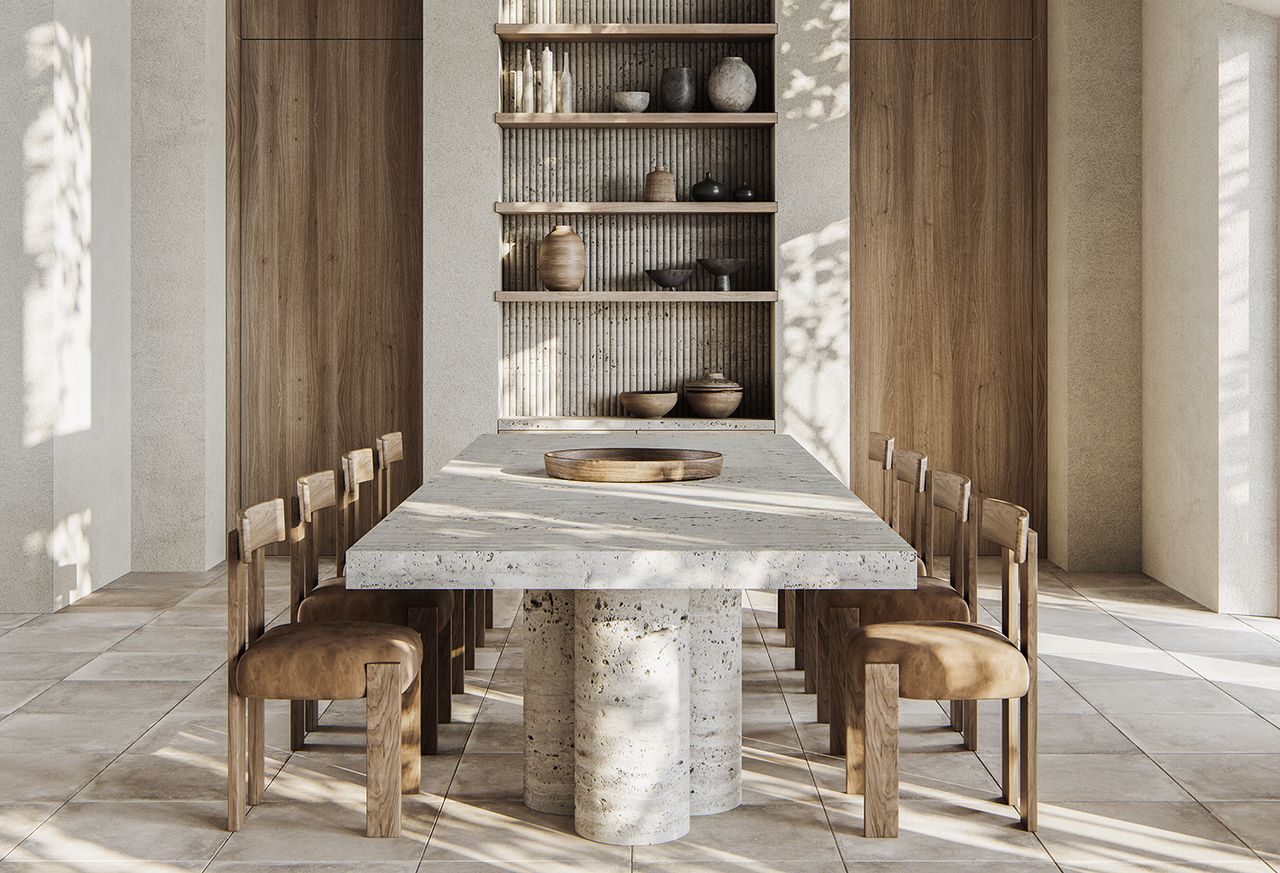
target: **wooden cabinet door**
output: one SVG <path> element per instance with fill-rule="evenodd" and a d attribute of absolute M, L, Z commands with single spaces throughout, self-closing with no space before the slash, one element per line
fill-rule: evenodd
<path fill-rule="evenodd" d="M 421 41 L 396 39 L 243 40 L 240 45 L 240 467 L 241 505 L 292 493 L 297 475 L 338 467 L 342 452 L 373 446 L 376 436 L 396 429 L 404 432 L 406 461 L 397 471 L 396 501 L 420 483 L 422 384 Z M 366 526 L 374 504 L 371 492 L 361 505 Z"/>
<path fill-rule="evenodd" d="M 876 430 L 896 436 L 898 446 L 928 454 L 931 467 L 972 476 L 976 490 L 1029 507 L 1037 526 L 1045 522 L 1044 255 L 1040 231 L 1044 205 L 1041 184 L 1042 117 L 1036 87 L 1037 46 L 1030 40 L 944 40 L 858 40 L 853 43 L 852 298 L 853 409 L 855 489 L 865 498 L 876 492 L 866 459 L 868 431 Z"/>

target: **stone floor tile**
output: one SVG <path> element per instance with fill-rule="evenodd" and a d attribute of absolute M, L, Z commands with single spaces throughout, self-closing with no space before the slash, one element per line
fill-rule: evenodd
<path fill-rule="evenodd" d="M 1140 651 L 1121 654 L 1109 653 L 1081 653 L 1040 656 L 1043 664 L 1053 670 L 1056 675 L 1068 682 L 1122 681 L 1179 678 L 1197 678 L 1197 673 L 1182 661 L 1163 651 Z"/>
<path fill-rule="evenodd" d="M 86 652 L 96 654 L 104 652 L 135 631 L 133 627 L 102 627 L 78 628 L 70 630 L 48 625 L 34 626 L 29 624 L 11 631 L 0 638 L 0 657 L 11 657 L 15 654 L 37 652 Z"/>
<path fill-rule="evenodd" d="M 68 677 L 71 681 L 84 680 L 113 681 L 124 680 L 147 681 L 203 681 L 220 665 L 208 657 L 197 654 L 166 654 L 135 652 L 112 652 L 100 654 Z"/>
<path fill-rule="evenodd" d="M 6 857 L 10 861 L 210 861 L 227 839 L 225 803 L 159 802 L 72 802 L 64 805 Z"/>
<path fill-rule="evenodd" d="M 1280 796 L 1266 801 L 1211 802 L 1206 805 L 1210 812 L 1265 860 L 1280 862 Z"/>
<path fill-rule="evenodd" d="M 1043 754 L 1039 755 L 1038 786 L 1042 802 L 1127 801 L 1137 798 L 1152 801 L 1186 801 L 1190 799 L 1186 791 L 1152 760 L 1139 752 L 1128 754 Z M 1000 755 L 983 753 L 983 761 L 993 773 L 1000 773 Z"/>
<path fill-rule="evenodd" d="M 1129 714 L 1120 713 L 1111 716 L 1113 723 L 1146 753 L 1263 753 L 1280 754 L 1280 728 L 1254 714 L 1151 713 Z"/>
<path fill-rule="evenodd" d="M 532 811 L 517 801 L 460 801 L 446 800 L 423 857 L 423 861 L 482 861 L 493 862 L 534 861 L 625 862 L 631 858 L 631 848 L 588 842 L 574 834 L 572 817 L 549 815 Z"/>
<path fill-rule="evenodd" d="M 40 653 L 25 653 L 20 657 L 0 657 L 0 681 L 60 680 L 74 672 L 94 658 L 94 652 L 42 652 Z"/>
<path fill-rule="evenodd" d="M 1225 826 L 1198 802 L 1122 802 L 1100 803 L 1078 802 L 1074 803 L 1046 803 L 1041 806 L 1038 835 L 1055 860 L 1062 864 L 1091 864 L 1099 862 L 1123 862 L 1152 865 L 1180 862 L 1225 863 L 1254 860 L 1254 854 Z"/>
<path fill-rule="evenodd" d="M 690 832 L 680 840 L 660 845 L 634 847 L 633 861 L 638 864 L 660 861 L 750 861 L 754 862 L 789 861 L 837 862 L 840 856 L 823 807 L 817 803 L 791 803 L 743 806 L 723 814 L 692 818 Z"/>
<path fill-rule="evenodd" d="M 27 802 L 64 802 L 72 797 L 116 757 L 114 753 L 73 753 L 46 750 L 43 754 L 20 753 L 8 753 L 6 744 L 0 741 L 0 772 L 4 778 L 0 780 L 0 803 Z"/>
<path fill-rule="evenodd" d="M 54 684 L 56 680 L 46 679 L 36 679 L 32 680 L 0 680 L 0 717 L 6 715 L 24 705 Z"/>
<path fill-rule="evenodd" d="M 52 685 L 21 708 L 26 712 L 55 713 L 148 713 L 158 719 L 178 704 L 197 687 L 194 681 L 177 682 L 159 681 L 95 681 L 65 680 Z"/>
<path fill-rule="evenodd" d="M 471 751 L 469 747 L 467 752 L 461 757 L 448 790 L 449 798 L 463 801 L 480 800 L 497 800 L 520 801 L 523 797 L 523 755 L 518 752 L 492 753 Z"/>
<path fill-rule="evenodd" d="M 1039 733 L 1039 749 L 1042 754 L 1131 753 L 1137 750 L 1133 742 L 1107 719 L 1096 713 L 1075 714 L 1071 713 L 1041 713 L 1038 721 Z M 996 755 L 1002 747 L 1001 724 L 997 713 L 987 710 L 981 714 L 991 716 L 979 721 L 979 751 Z"/>
<path fill-rule="evenodd" d="M 226 757 L 183 751 L 172 751 L 161 754 L 123 753 L 82 789 L 75 797 L 76 801 L 128 800 L 189 801 L 225 802 L 227 794 Z M 279 753 L 268 753 L 266 757 L 266 772 L 268 780 L 274 776 L 284 762 Z"/>
<path fill-rule="evenodd" d="M 217 854 L 217 861 L 253 862 L 262 865 L 352 862 L 359 863 L 393 863 L 418 861 L 437 814 L 436 804 L 425 798 L 402 798 L 402 837 L 393 839 L 370 839 L 365 836 L 366 814 L 364 802 L 332 803 L 302 801 L 266 803 L 252 808 L 247 817 L 244 828 L 229 837 Z"/>
<path fill-rule="evenodd" d="M 7 754 L 49 754 L 51 747 L 76 752 L 122 752 L 147 731 L 151 720 L 146 713 L 119 713 L 107 719 L 100 714 L 86 713 L 79 714 L 33 713 L 18 711 L 0 720 L 0 752 Z"/>
<path fill-rule="evenodd" d="M 48 802 L 46 803 L 0 803 L 0 858 L 2 858 L 22 841 L 59 808 L 60 803 Z"/>
<path fill-rule="evenodd" d="M 895 840 L 867 838 L 863 836 L 862 802 L 826 803 L 842 856 L 852 869 L 860 869 L 863 863 L 872 861 L 919 862 L 948 862 L 940 866 L 949 872 L 955 862 L 1006 862 L 1030 867 L 1050 861 L 1049 855 L 1035 836 L 1020 829 L 1011 810 L 996 803 L 972 800 L 963 803 L 947 801 L 903 800 L 900 811 L 900 837 Z"/>
<path fill-rule="evenodd" d="M 1201 802 L 1275 799 L 1280 792 L 1280 755 L 1270 754 L 1152 754 L 1153 759 L 1193 796 Z"/>
<path fill-rule="evenodd" d="M 1246 713 L 1248 708 L 1205 679 L 1170 679 L 1138 680 L 1103 682 L 1083 681 L 1072 683 L 1072 687 L 1094 707 L 1104 715 L 1123 713 Z"/>

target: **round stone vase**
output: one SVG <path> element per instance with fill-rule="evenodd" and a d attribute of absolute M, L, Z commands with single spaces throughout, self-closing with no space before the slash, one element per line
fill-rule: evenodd
<path fill-rule="evenodd" d="M 719 111 L 740 113 L 750 111 L 757 94 L 757 81 L 754 73 L 748 64 L 740 57 L 732 56 L 724 59 L 712 70 L 708 83 L 708 96 L 714 108 Z"/>
<path fill-rule="evenodd" d="M 538 255 L 538 269 L 540 281 L 547 290 L 559 292 L 577 291 L 582 286 L 585 276 L 585 245 L 581 237 L 568 225 L 555 226 L 540 243 Z"/>
<path fill-rule="evenodd" d="M 693 109 L 696 99 L 696 88 L 692 69 L 688 67 L 673 67 L 664 70 L 661 77 L 660 89 L 664 110 L 670 112 L 688 112 Z"/>

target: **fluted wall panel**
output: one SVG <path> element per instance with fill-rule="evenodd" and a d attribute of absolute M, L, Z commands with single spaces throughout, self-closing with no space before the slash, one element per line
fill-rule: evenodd
<path fill-rule="evenodd" d="M 771 21 L 772 0 L 501 0 L 501 21 L 505 23 L 594 23 L 607 22 L 630 23 L 746 23 Z"/>
<path fill-rule="evenodd" d="M 542 238 L 556 224 L 570 224 L 583 237 L 587 251 L 587 269 L 582 291 L 597 292 L 659 290 L 643 272 L 647 269 L 693 268 L 695 273 L 681 290 L 714 290 L 714 278 L 695 264 L 698 258 L 745 258 L 748 263 L 730 279 L 733 289 L 749 291 L 774 291 L 770 255 L 771 226 L 769 216 L 714 215 L 580 215 L 572 216 L 511 216 L 503 219 L 505 257 L 503 264 L 503 290 L 532 291 L 541 289 L 537 271 L 537 251 Z"/>
<path fill-rule="evenodd" d="M 617 396 L 620 392 L 638 390 L 679 390 L 686 380 L 700 376 L 709 369 L 722 371 L 745 386 L 739 417 L 772 418 L 772 358 L 766 338 L 772 334 L 772 305 L 766 304 L 651 303 L 591 303 L 503 303 L 503 381 L 502 416 L 512 418 L 551 416 L 598 417 L 623 415 Z M 688 415 L 683 397 L 673 416 Z"/>
<path fill-rule="evenodd" d="M 554 54 L 557 74 L 563 69 L 566 57 L 575 85 L 575 112 L 614 112 L 611 102 L 613 91 L 647 91 L 651 93 L 650 111 L 661 110 L 660 80 L 664 68 L 689 67 L 693 72 L 698 97 L 693 111 L 714 111 L 707 96 L 706 84 L 713 68 L 725 57 L 739 56 L 753 69 L 759 90 L 752 111 L 761 112 L 773 111 L 772 83 L 773 79 L 773 47 L 771 42 L 727 42 L 719 43 L 663 42 L 620 43 L 584 42 L 550 45 L 522 43 L 505 43 L 502 49 L 502 105 L 505 112 L 521 111 L 515 102 L 513 73 L 522 70 L 527 50 L 537 73 L 544 47 L 549 47 Z"/>

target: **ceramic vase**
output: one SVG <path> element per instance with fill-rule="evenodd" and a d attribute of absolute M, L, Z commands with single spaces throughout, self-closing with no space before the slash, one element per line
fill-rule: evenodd
<path fill-rule="evenodd" d="M 517 111 L 528 113 L 533 113 L 537 111 L 536 96 L 536 83 L 534 65 L 532 59 L 531 50 L 526 50 L 525 60 L 522 72 L 521 103 Z"/>
<path fill-rule="evenodd" d="M 736 190 L 733 195 L 733 200 L 741 202 L 752 202 L 757 200 L 757 196 L 754 190 L 747 185 Z"/>
<path fill-rule="evenodd" d="M 554 68 L 554 56 L 551 49 L 547 48 L 542 51 L 541 62 L 541 112 L 546 113 L 554 113 L 556 109 L 556 88 Z"/>
<path fill-rule="evenodd" d="M 555 226 L 542 241 L 539 247 L 537 263 L 540 281 L 547 290 L 559 292 L 577 291 L 582 286 L 585 276 L 585 244 L 581 237 L 568 225 Z"/>
<path fill-rule="evenodd" d="M 562 68 L 558 78 L 557 111 L 563 113 L 573 113 L 575 109 L 574 80 L 569 69 L 568 56 L 566 52 L 562 56 Z"/>
<path fill-rule="evenodd" d="M 722 201 L 726 198 L 723 186 L 711 176 L 708 172 L 703 180 L 691 187 L 691 196 L 696 201 L 707 202 Z"/>
<path fill-rule="evenodd" d="M 659 165 L 646 176 L 643 198 L 644 202 L 675 202 L 677 198 L 675 190 L 675 183 L 673 174 L 664 167 Z"/>
<path fill-rule="evenodd" d="M 692 69 L 686 67 L 666 68 L 662 73 L 660 87 L 664 110 L 668 112 L 688 112 L 693 109 L 696 99 L 696 88 Z"/>
<path fill-rule="evenodd" d="M 713 69 L 708 82 L 708 95 L 714 108 L 722 112 L 748 112 L 753 105 L 757 92 L 757 84 L 755 74 L 742 58 L 734 56 L 725 58 Z"/>

